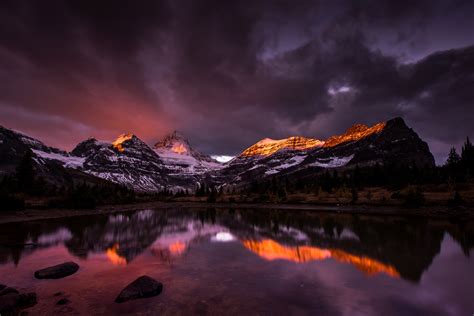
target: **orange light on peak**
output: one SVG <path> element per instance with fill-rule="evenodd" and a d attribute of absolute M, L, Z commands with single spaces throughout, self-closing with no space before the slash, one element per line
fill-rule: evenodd
<path fill-rule="evenodd" d="M 326 140 L 323 147 L 333 147 L 338 145 L 344 143 L 352 141 L 356 141 L 374 134 L 381 132 L 385 127 L 386 123 L 382 122 L 375 125 L 371 127 L 361 124 L 357 124 L 348 129 L 343 135 L 333 136 Z"/>
<path fill-rule="evenodd" d="M 127 263 L 126 259 L 118 254 L 117 251 L 119 248 L 119 244 L 115 244 L 110 248 L 106 249 L 106 255 L 111 262 L 115 265 L 126 265 Z"/>
<path fill-rule="evenodd" d="M 343 135 L 332 136 L 325 141 L 323 141 L 316 139 L 299 136 L 294 136 L 283 139 L 276 140 L 268 138 L 263 139 L 242 152 L 240 156 L 245 157 L 260 156 L 267 157 L 283 149 L 303 151 L 315 148 L 333 147 L 347 142 L 360 140 L 364 138 L 380 132 L 385 128 L 386 124 L 387 123 L 383 122 L 370 127 L 362 124 L 357 124 L 348 129 Z"/>
<path fill-rule="evenodd" d="M 114 142 L 112 142 L 113 147 L 117 149 L 118 151 L 122 152 L 126 149 L 122 146 L 123 142 L 124 142 L 133 138 L 133 134 L 129 134 L 123 134 L 118 137 Z"/>
<path fill-rule="evenodd" d="M 174 144 L 171 149 L 174 152 L 179 154 L 183 154 L 187 152 L 187 151 L 186 147 L 182 144 Z"/>
<path fill-rule="evenodd" d="M 268 156 L 278 151 L 283 149 L 298 150 L 300 151 L 313 148 L 322 146 L 325 143 L 316 139 L 309 138 L 298 136 L 293 136 L 285 139 L 275 140 L 267 138 L 262 140 L 248 148 L 242 152 L 241 156 L 247 157 L 256 156 Z"/>

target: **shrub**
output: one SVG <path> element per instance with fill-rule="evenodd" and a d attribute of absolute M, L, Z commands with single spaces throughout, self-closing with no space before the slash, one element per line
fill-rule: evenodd
<path fill-rule="evenodd" d="M 417 207 L 421 206 L 425 204 L 425 199 L 423 194 L 420 188 L 418 186 L 416 189 L 410 188 L 404 197 L 404 205 L 407 207 Z"/>

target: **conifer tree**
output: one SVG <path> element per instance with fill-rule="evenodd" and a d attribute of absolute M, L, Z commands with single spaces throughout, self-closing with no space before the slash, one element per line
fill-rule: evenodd
<path fill-rule="evenodd" d="M 474 147 L 470 140 L 468 136 L 465 142 L 462 147 L 461 158 L 464 168 L 466 168 L 469 173 L 470 171 L 471 175 L 472 175 L 474 167 Z"/>
<path fill-rule="evenodd" d="M 461 158 L 454 147 L 453 146 L 450 150 L 446 164 L 448 166 L 456 166 L 461 160 Z"/>
<path fill-rule="evenodd" d="M 16 169 L 16 173 L 15 175 L 18 182 L 18 187 L 21 192 L 28 193 L 32 193 L 34 188 L 35 178 L 36 174 L 33 165 L 32 153 L 31 150 L 28 150 L 23 157 Z"/>

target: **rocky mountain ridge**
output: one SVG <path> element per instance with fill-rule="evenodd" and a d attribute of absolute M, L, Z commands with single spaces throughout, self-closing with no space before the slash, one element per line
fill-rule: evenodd
<path fill-rule="evenodd" d="M 357 165 L 361 166 L 394 162 L 427 166 L 434 166 L 434 159 L 426 143 L 399 117 L 370 127 L 360 124 L 356 124 L 340 135 L 333 136 L 324 141 L 300 136 L 294 136 L 280 140 L 264 139 L 246 149 L 238 156 L 226 164 L 222 164 L 194 149 L 182 134 L 174 132 L 166 136 L 152 148 L 133 134 L 123 134 L 111 143 L 90 138 L 80 143 L 69 153 L 47 146 L 41 142 L 25 135 L 0 127 L 0 170 L 5 173 L 13 172 L 15 166 L 27 150 L 31 150 L 38 169 L 44 175 L 55 174 L 55 168 L 72 169 L 84 174 L 127 186 L 138 191 L 155 192 L 166 189 L 171 191 L 186 190 L 194 191 L 204 183 L 211 186 L 245 185 L 253 180 L 280 175 L 287 175 L 304 170 L 313 172 L 330 168 L 351 168 Z"/>

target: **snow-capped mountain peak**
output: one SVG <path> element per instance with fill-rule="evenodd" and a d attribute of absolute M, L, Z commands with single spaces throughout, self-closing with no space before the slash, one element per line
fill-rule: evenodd
<path fill-rule="evenodd" d="M 193 155 L 192 149 L 188 141 L 183 134 L 177 131 L 174 131 L 166 136 L 154 145 L 155 150 L 160 151 L 170 151 L 177 154 L 182 155 Z"/>
<path fill-rule="evenodd" d="M 164 137 L 154 145 L 154 150 L 170 170 L 174 173 L 179 173 L 183 171 L 188 174 L 201 174 L 208 171 L 222 168 L 222 164 L 205 154 L 201 153 L 193 148 L 183 134 L 177 131 L 174 131 Z"/>

